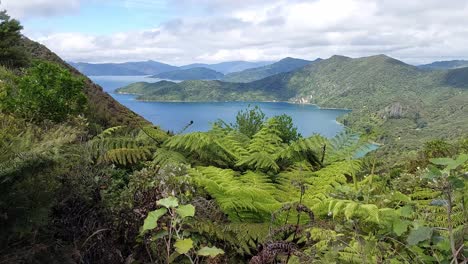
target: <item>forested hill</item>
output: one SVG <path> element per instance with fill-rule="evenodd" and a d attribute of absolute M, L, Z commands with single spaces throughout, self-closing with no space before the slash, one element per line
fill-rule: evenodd
<path fill-rule="evenodd" d="M 70 66 L 71 65 L 84 74 L 88 76 L 97 75 L 147 75 L 158 74 L 158 73 L 176 70 L 178 69 L 178 67 L 159 62 L 149 60 L 147 61 L 136 62 L 114 63 L 105 63 L 97 64 L 78 62 L 79 63 L 70 62 Z"/>
<path fill-rule="evenodd" d="M 87 116 L 92 121 L 106 127 L 128 124 L 134 124 L 140 122 L 146 123 L 148 122 L 132 111 L 120 104 L 107 93 L 103 91 L 102 87 L 94 83 L 88 78 L 81 73 L 43 45 L 23 37 L 20 44 L 29 55 L 34 59 L 41 59 L 43 60 L 57 63 L 72 72 L 76 76 L 84 78 L 85 82 L 84 91 L 87 97 L 89 108 L 87 112 Z"/>
<path fill-rule="evenodd" d="M 190 81 L 178 83 L 166 82 L 152 84 L 146 83 L 133 84 L 118 90 L 118 92 L 139 94 L 138 99 L 161 101 L 232 101 L 240 100 L 255 101 L 285 101 L 317 104 L 323 107 L 349 108 L 354 111 L 341 121 L 352 127 L 370 134 L 380 134 L 379 139 L 383 144 L 391 142 L 409 149 L 416 148 L 420 138 L 440 137 L 451 138 L 464 134 L 468 129 L 468 109 L 465 105 L 468 100 L 468 91 L 467 68 L 442 71 L 425 71 L 384 55 L 367 57 L 354 59 L 342 56 L 336 56 L 310 65 L 293 72 L 274 75 L 254 82 L 238 84 L 218 81 Z M 407 138 L 396 141 L 403 136 Z"/>
<path fill-rule="evenodd" d="M 459 68 L 468 67 L 468 61 L 466 60 L 453 60 L 449 61 L 438 61 L 428 64 L 419 65 L 418 67 L 422 69 L 430 69 L 434 70 L 441 69 L 452 69 Z"/>
<path fill-rule="evenodd" d="M 288 57 L 281 60 L 272 64 L 261 67 L 249 69 L 243 71 L 231 73 L 226 75 L 223 79 L 224 81 L 245 83 L 254 81 L 262 79 L 275 74 L 289 72 L 305 66 L 312 63 L 320 61 L 322 59 L 318 59 L 314 61 L 311 61 L 293 58 Z"/>
<path fill-rule="evenodd" d="M 207 68 L 201 67 L 194 67 L 196 68 L 184 69 L 180 69 L 172 71 L 167 72 L 163 72 L 152 76 L 154 78 L 166 79 L 173 80 L 212 80 L 224 78 L 224 74 Z"/>

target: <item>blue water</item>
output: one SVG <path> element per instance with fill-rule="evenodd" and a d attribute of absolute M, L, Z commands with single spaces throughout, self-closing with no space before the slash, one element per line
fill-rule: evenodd
<path fill-rule="evenodd" d="M 343 130 L 343 126 L 336 122 L 336 118 L 348 112 L 347 110 L 331 109 L 321 109 L 313 105 L 302 105 L 276 102 L 272 103 L 258 102 L 212 102 L 208 103 L 164 102 L 144 102 L 135 100 L 135 96 L 118 94 L 114 93 L 115 89 L 137 81 L 156 82 L 161 80 L 140 76 L 89 76 L 93 81 L 102 86 L 105 91 L 109 93 L 118 101 L 127 107 L 163 129 L 172 131 L 176 133 L 181 132 L 184 127 L 191 121 L 194 123 L 184 132 L 202 131 L 206 131 L 211 128 L 211 124 L 218 119 L 221 119 L 228 123 L 234 123 L 236 115 L 238 111 L 244 109 L 249 105 L 258 105 L 268 117 L 284 114 L 291 116 L 300 133 L 304 136 L 309 136 L 315 133 L 328 137 L 332 137 Z"/>

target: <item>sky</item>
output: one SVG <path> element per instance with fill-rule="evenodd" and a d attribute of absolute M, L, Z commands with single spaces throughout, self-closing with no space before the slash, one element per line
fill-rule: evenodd
<path fill-rule="evenodd" d="M 237 60 L 258 61 L 272 61 L 287 57 L 294 57 L 306 59 L 327 58 L 335 54 L 356 57 L 385 54 L 412 64 L 421 64 L 439 60 L 468 59 L 468 0 L 246 0 L 1 0 L 0 9 L 6 9 L 11 16 L 20 20 L 24 27 L 23 34 L 45 45 L 67 61 L 97 63 L 154 60 L 177 65 L 199 62 L 208 63 Z"/>

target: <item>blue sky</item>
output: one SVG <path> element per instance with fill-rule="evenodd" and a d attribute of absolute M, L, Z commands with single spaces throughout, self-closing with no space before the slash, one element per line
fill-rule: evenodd
<path fill-rule="evenodd" d="M 67 13 L 50 16 L 45 15 L 41 16 L 25 17 L 22 21 L 25 27 L 28 31 L 49 32 L 68 32 L 66 31 L 94 34 L 110 34 L 125 31 L 156 27 L 162 23 L 174 17 L 170 7 L 166 1 L 137 1 L 139 0 L 129 1 L 121 0 L 119 1 L 89 1 L 82 4 L 79 9 L 73 10 Z"/>
<path fill-rule="evenodd" d="M 156 60 L 177 65 L 198 62 L 210 63 L 233 60 L 270 61 L 290 56 L 307 59 L 326 58 L 336 54 L 354 57 L 368 56 L 382 53 L 413 64 L 424 63 L 437 60 L 468 59 L 468 27 L 468 1 L 455 0 L 245 0 L 53 0 L 2 0 L 1 8 L 6 8 L 9 13 L 20 20 L 24 26 L 23 34 L 44 44 L 63 58 L 70 61 L 101 62 L 116 62 L 146 60 Z"/>

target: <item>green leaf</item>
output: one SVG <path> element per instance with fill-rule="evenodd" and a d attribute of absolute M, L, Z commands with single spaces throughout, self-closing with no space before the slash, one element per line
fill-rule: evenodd
<path fill-rule="evenodd" d="M 347 220 L 350 220 L 354 214 L 355 210 L 358 206 L 358 204 L 353 202 L 352 202 L 348 204 L 345 209 L 344 214 Z"/>
<path fill-rule="evenodd" d="M 189 204 L 185 205 L 180 205 L 176 210 L 177 214 L 181 217 L 183 218 L 188 217 L 193 217 L 195 213 L 195 208 L 193 205 Z"/>
<path fill-rule="evenodd" d="M 430 159 L 430 162 L 437 165 L 447 166 L 452 163 L 454 162 L 454 160 L 450 158 L 432 158 L 434 159 Z"/>
<path fill-rule="evenodd" d="M 199 250 L 198 249 L 197 255 L 202 256 L 217 257 L 215 256 L 220 255 L 224 254 L 224 252 L 223 250 L 216 247 L 204 247 Z"/>
<path fill-rule="evenodd" d="M 460 189 L 464 188 L 464 181 L 454 176 L 450 176 L 449 178 L 448 176 L 448 180 L 452 185 L 455 189 Z"/>
<path fill-rule="evenodd" d="M 411 230 L 411 231 L 407 239 L 407 243 L 410 245 L 417 245 L 419 242 L 427 240 L 431 238 L 433 230 L 432 228 L 423 226 L 416 228 Z"/>
<path fill-rule="evenodd" d="M 168 235 L 168 231 L 166 230 L 162 230 L 158 232 L 151 237 L 153 241 L 155 241 L 164 237 Z"/>
<path fill-rule="evenodd" d="M 410 222 L 406 220 L 397 220 L 393 222 L 393 231 L 399 236 L 400 236 L 407 231 L 408 227 L 410 224 Z"/>
<path fill-rule="evenodd" d="M 149 212 L 147 217 L 145 218 L 143 228 L 142 233 L 146 231 L 146 230 L 150 230 L 154 229 L 157 225 L 157 222 L 160 217 L 164 215 L 167 211 L 167 209 L 165 208 L 161 208 L 154 211 Z"/>
<path fill-rule="evenodd" d="M 411 216 L 413 212 L 413 208 L 411 206 L 407 205 L 408 206 L 404 206 L 398 209 L 398 210 L 400 214 L 400 216 L 405 217 L 411 217 Z"/>
<path fill-rule="evenodd" d="M 157 204 L 163 206 L 167 208 L 174 208 L 178 206 L 178 199 L 175 197 L 171 197 L 165 198 L 157 201 Z"/>
<path fill-rule="evenodd" d="M 192 239 L 188 238 L 186 239 L 177 240 L 174 245 L 176 249 L 177 252 L 181 254 L 185 254 L 189 252 L 193 247 L 193 243 Z"/>

